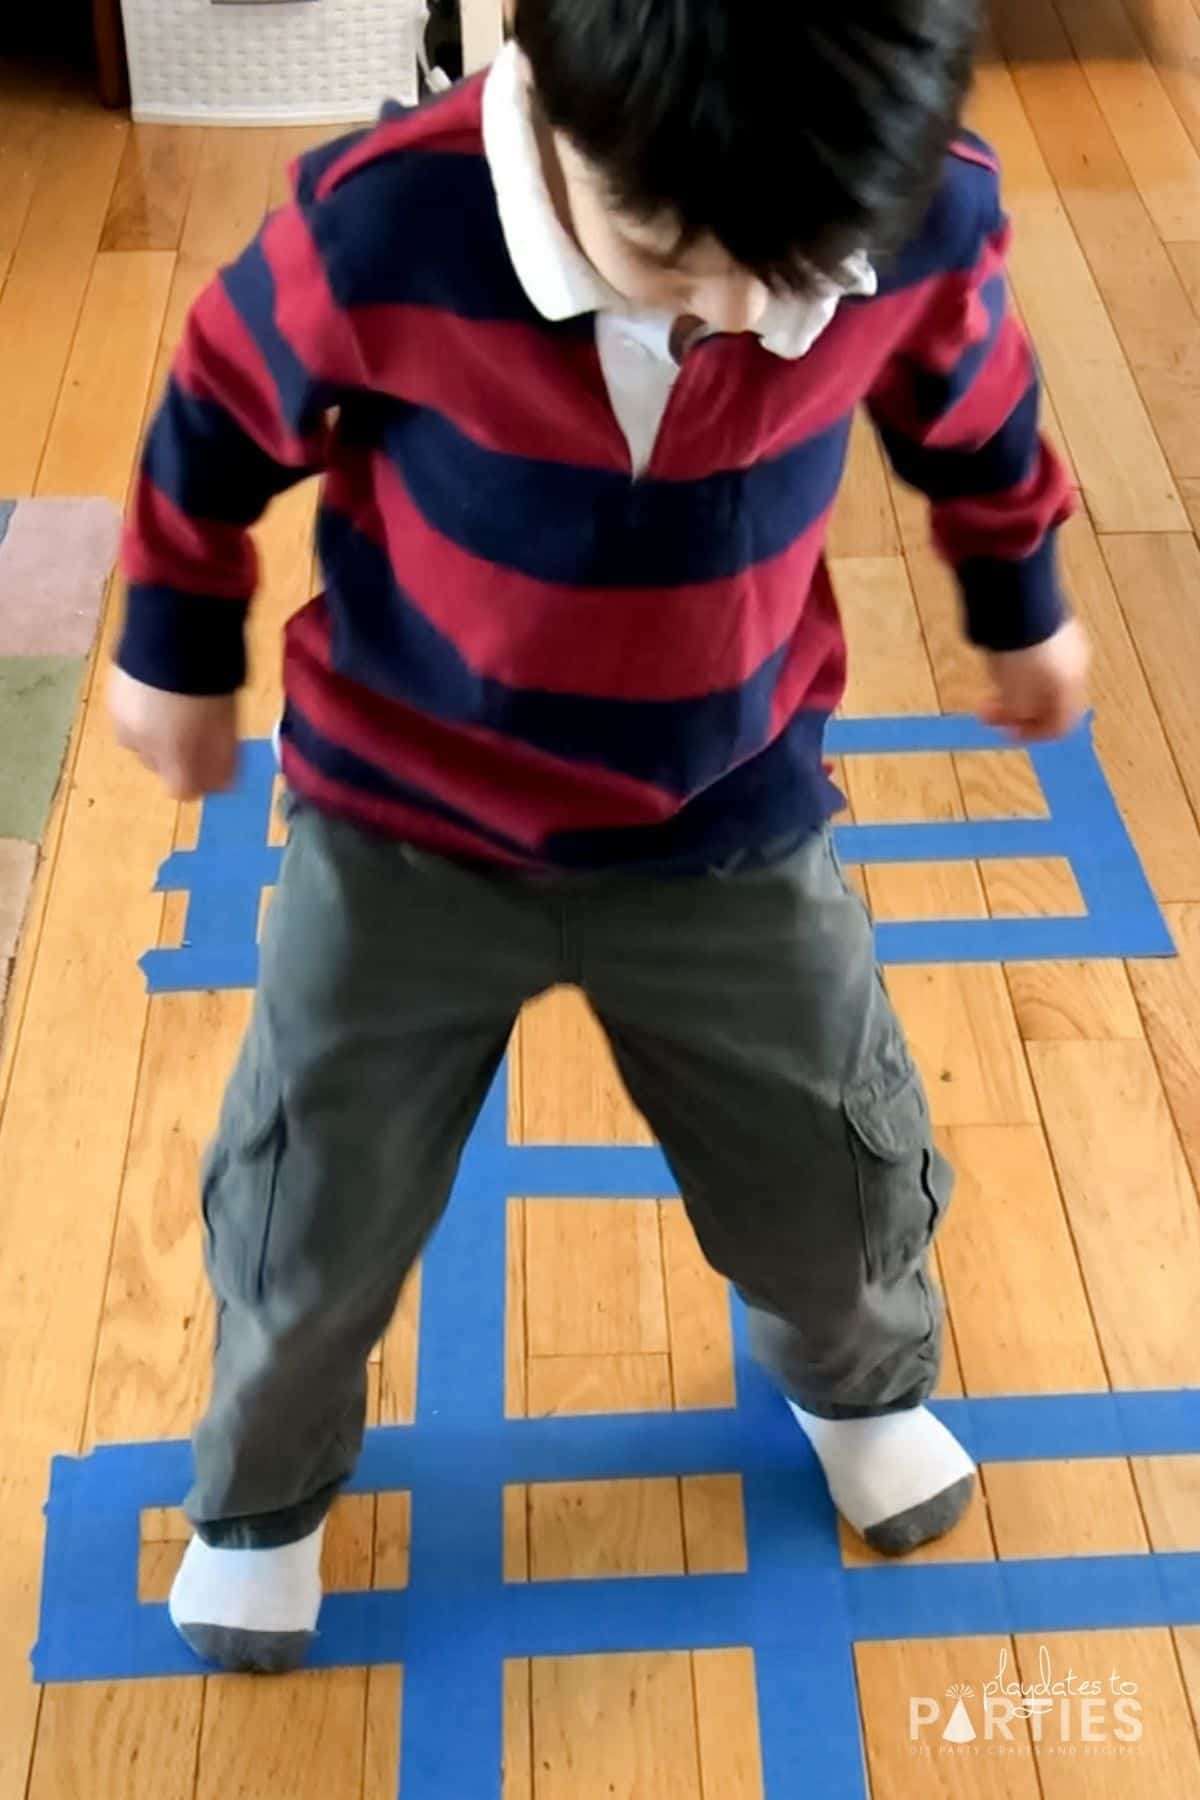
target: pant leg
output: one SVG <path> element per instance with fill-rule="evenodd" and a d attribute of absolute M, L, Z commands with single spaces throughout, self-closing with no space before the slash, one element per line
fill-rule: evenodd
<path fill-rule="evenodd" d="M 190 1516 L 207 1541 L 237 1547 L 289 1543 L 314 1529 L 357 1459 L 364 1426 L 367 1358 L 390 1320 L 403 1282 L 446 1203 L 462 1148 L 500 1060 L 520 1004 L 555 979 L 560 928 L 537 895 L 512 883 L 492 882 L 302 809 L 295 814 L 280 881 L 265 927 L 260 980 L 252 1023 L 227 1095 L 202 1185 L 207 1261 L 217 1300 L 218 1332 L 211 1403 L 197 1434 Z"/>
<path fill-rule="evenodd" d="M 676 883 L 622 883 L 588 897 L 578 915 L 584 985 L 609 1035 L 622 1073 L 671 1162 L 703 1250 L 748 1300 L 755 1352 L 799 1404 L 830 1418 L 882 1412 L 919 1404 L 935 1386 L 941 1351 L 942 1312 L 927 1272 L 927 1250 L 950 1199 L 951 1172 L 935 1148 L 923 1087 L 876 967 L 870 919 L 842 873 L 827 833 L 777 868 Z"/>

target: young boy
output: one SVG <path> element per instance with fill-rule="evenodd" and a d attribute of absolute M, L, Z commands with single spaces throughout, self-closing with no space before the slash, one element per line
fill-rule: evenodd
<path fill-rule="evenodd" d="M 112 697 L 119 734 L 182 797 L 220 789 L 232 779 L 254 557 L 247 531 L 274 494 L 319 469 L 325 481 L 318 536 L 327 589 L 289 623 L 281 745 L 292 833 L 265 936 L 257 1006 L 203 1179 L 203 1209 L 219 1322 L 211 1407 L 197 1434 L 192 1543 L 171 1597 L 172 1619 L 196 1652 L 228 1667 L 278 1670 L 300 1662 L 317 1622 L 322 1521 L 361 1447 L 367 1357 L 448 1197 L 460 1153 L 523 1002 L 560 981 L 582 987 L 672 1165 L 706 1256 L 744 1295 L 757 1353 L 778 1379 L 848 1521 L 878 1550 L 900 1554 L 953 1526 L 971 1496 L 973 1464 L 924 1405 L 938 1376 L 941 1324 L 926 1255 L 951 1193 L 916 1071 L 875 969 L 869 922 L 837 866 L 826 823 L 837 801 L 821 765 L 824 724 L 843 692 L 844 646 L 820 549 L 856 406 L 867 404 L 899 473 L 931 497 L 936 541 L 959 575 L 968 635 L 988 655 L 996 721 L 1031 739 L 1068 728 L 1081 712 L 1084 650 L 1057 586 L 1052 537 L 1068 510 L 1067 480 L 1038 435 L 1036 371 L 1003 289 L 1005 229 L 990 151 L 955 134 L 974 36 L 973 0 L 778 0 L 517 0 L 514 39 L 484 80 L 301 160 L 293 199 L 198 303 L 147 450 L 125 552 L 130 606 Z"/>

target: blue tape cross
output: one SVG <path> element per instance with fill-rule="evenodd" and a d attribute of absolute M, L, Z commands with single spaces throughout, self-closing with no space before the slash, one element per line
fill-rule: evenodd
<path fill-rule="evenodd" d="M 1033 746 L 1029 753 L 1049 809 L 1047 818 L 838 827 L 838 850 L 851 865 L 1047 856 L 1067 859 L 1087 908 L 1082 917 L 957 919 L 886 922 L 877 927 L 878 954 L 884 964 L 1170 956 L 1173 942 L 1096 757 L 1089 725 L 1059 743 Z M 205 803 L 196 849 L 173 853 L 160 869 L 157 888 L 189 894 L 183 946 L 150 950 L 141 960 L 151 992 L 251 988 L 257 977 L 257 930 L 262 889 L 276 882 L 282 853 L 267 844 L 276 765 L 269 740 L 245 743 L 237 790 Z M 931 752 L 1013 751 L 1011 740 L 967 717 L 917 716 L 832 721 L 828 736 L 829 753 L 843 757 Z"/>
<path fill-rule="evenodd" d="M 412 1494 L 411 1580 L 408 1589 L 329 1596 L 313 1661 L 322 1667 L 404 1663 L 403 1800 L 499 1800 L 504 1658 L 748 1646 L 754 1651 L 767 1800 L 867 1800 L 852 1649 L 857 1641 L 1200 1624 L 1200 1555 L 1182 1553 L 843 1569 L 832 1505 L 811 1452 L 768 1382 L 747 1359 L 742 1308 L 734 1307 L 738 1394 L 731 1410 L 507 1421 L 503 1416 L 506 1196 L 548 1194 L 576 1203 L 607 1193 L 651 1200 L 674 1189 L 657 1149 L 513 1147 L 506 1140 L 506 1072 L 500 1072 L 467 1152 L 453 1203 L 424 1264 L 416 1425 L 371 1432 L 352 1492 L 407 1490 Z M 178 1504 L 190 1481 L 187 1445 L 160 1443 L 108 1448 L 54 1463 L 47 1517 L 41 1632 L 33 1663 L 38 1681 L 114 1680 L 201 1673 L 158 1606 L 137 1603 L 140 1510 Z M 743 1488 L 748 1564 L 745 1574 L 505 1585 L 502 1567 L 502 1491 L 508 1484 L 702 1474 L 739 1474 Z M 1200 1390 L 942 1401 L 936 1410 L 981 1461 L 1200 1454 Z"/>

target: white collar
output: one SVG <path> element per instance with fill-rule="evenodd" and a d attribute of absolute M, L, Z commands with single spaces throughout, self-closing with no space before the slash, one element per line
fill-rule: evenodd
<path fill-rule="evenodd" d="M 485 78 L 482 114 L 484 144 L 509 257 L 529 301 L 545 319 L 556 322 L 593 312 L 631 313 L 630 304 L 607 284 L 582 253 L 560 221 L 546 186 L 530 105 L 531 87 L 528 66 L 515 43 L 505 45 Z M 831 321 L 841 300 L 848 295 L 868 296 L 876 292 L 876 274 L 865 253 L 856 253 L 844 262 L 840 281 L 819 276 L 814 294 L 803 296 L 773 296 L 757 333 L 767 350 L 789 361 L 803 356 Z"/>

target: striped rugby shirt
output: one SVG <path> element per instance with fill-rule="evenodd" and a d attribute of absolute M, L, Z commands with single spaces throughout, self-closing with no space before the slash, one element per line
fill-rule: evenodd
<path fill-rule="evenodd" d="M 822 548 L 856 407 L 867 405 L 898 474 L 931 499 L 934 541 L 959 576 L 968 634 L 978 646 L 1007 651 L 1043 641 L 1063 620 L 1053 536 L 1070 509 L 1068 478 L 1038 431 L 1038 381 L 1028 342 L 1007 305 L 1003 265 L 1008 234 L 992 153 L 968 136 L 948 156 L 937 196 L 915 237 L 879 270 L 875 295 L 846 298 L 806 356 L 785 362 L 752 336 L 711 335 L 687 351 L 646 470 L 635 477 L 597 355 L 595 314 L 551 322 L 532 306 L 507 251 L 481 131 L 481 79 L 416 113 L 387 112 L 378 126 L 300 159 L 291 200 L 198 300 L 147 445 L 124 546 L 129 605 L 118 661 L 132 677 L 179 694 L 232 693 L 245 679 L 244 625 L 257 574 L 249 528 L 275 495 L 314 472 L 324 476 L 317 537 L 325 588 L 287 626 L 282 759 L 288 784 L 303 801 L 441 854 L 528 869 L 696 870 L 800 840 L 837 807 L 821 758 L 824 728 L 845 687 L 845 648 Z"/>

